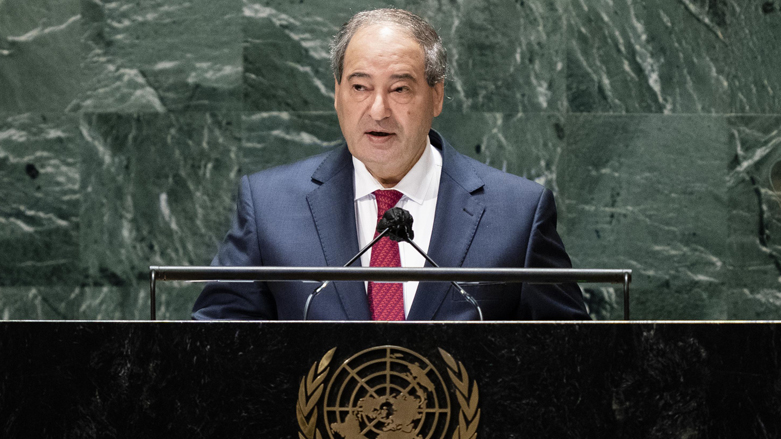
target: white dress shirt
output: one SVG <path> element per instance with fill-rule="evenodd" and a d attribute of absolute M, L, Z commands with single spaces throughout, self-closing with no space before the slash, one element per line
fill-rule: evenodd
<path fill-rule="evenodd" d="M 406 209 L 413 217 L 414 242 L 427 253 L 432 232 L 442 166 L 442 157 L 440 152 L 432 146 L 429 140 L 426 148 L 420 159 L 394 188 L 385 188 L 372 176 L 361 161 L 353 157 L 354 173 L 354 201 L 359 248 L 364 248 L 374 237 L 377 221 L 377 204 L 373 191 L 378 190 L 396 190 L 404 194 L 396 206 Z M 399 246 L 401 267 L 424 267 L 426 260 L 410 244 L 401 242 Z M 408 314 L 418 288 L 418 282 L 403 282 L 405 318 Z M 361 256 L 361 266 L 370 267 L 371 249 Z"/>

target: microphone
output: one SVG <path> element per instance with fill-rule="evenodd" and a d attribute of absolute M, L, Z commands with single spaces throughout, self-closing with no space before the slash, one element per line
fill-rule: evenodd
<path fill-rule="evenodd" d="M 433 266 L 439 268 L 439 265 L 435 262 L 412 240 L 414 237 L 414 232 L 412 228 L 413 219 L 410 213 L 404 209 L 396 207 L 387 210 L 379 222 L 376 228 L 378 235 L 343 266 L 349 267 L 353 262 L 359 258 L 370 248 L 383 237 L 387 235 L 391 239 L 397 242 L 407 242 Z M 482 311 L 477 301 L 456 282 L 451 280 L 451 283 L 459 292 L 464 298 L 468 302 L 477 310 L 480 322 L 484 320 Z M 304 316 L 303 320 L 307 320 L 308 315 L 311 302 L 331 281 L 325 281 L 309 295 L 304 308 Z"/>
<path fill-rule="evenodd" d="M 397 242 L 405 241 L 414 239 L 414 232 L 412 228 L 413 219 L 410 213 L 404 209 L 398 207 L 394 207 L 387 210 L 379 222 L 376 229 L 379 232 L 389 229 L 389 238 Z"/>

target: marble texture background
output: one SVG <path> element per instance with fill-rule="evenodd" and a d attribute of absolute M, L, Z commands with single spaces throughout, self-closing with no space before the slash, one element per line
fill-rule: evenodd
<path fill-rule="evenodd" d="M 0 319 L 142 319 L 148 317 L 148 265 L 208 264 L 227 228 L 240 175 L 302 158 L 335 146 L 341 137 L 333 108 L 333 80 L 328 65 L 328 39 L 352 13 L 372 7 L 393 6 L 408 9 L 430 20 L 443 37 L 450 58 L 445 109 L 434 125 L 462 152 L 498 168 L 540 182 L 555 191 L 559 210 L 559 229 L 576 267 L 634 269 L 632 312 L 636 319 L 777 319 L 781 317 L 781 114 L 781 0 L 500 0 L 412 1 L 151 0 L 143 2 L 87 0 L 4 0 L 0 10 Z M 159 318 L 187 319 L 199 285 L 162 283 L 157 304 Z M 622 307 L 619 289 L 608 285 L 584 285 L 591 313 L 597 319 L 619 319 Z"/>

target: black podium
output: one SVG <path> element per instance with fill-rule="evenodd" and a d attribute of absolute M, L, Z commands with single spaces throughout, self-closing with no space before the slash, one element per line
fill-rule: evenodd
<path fill-rule="evenodd" d="M 634 438 L 679 437 L 700 438 L 779 437 L 781 428 L 781 336 L 776 323 L 486 323 L 158 322 L 0 322 L 0 437 L 7 438 L 199 438 L 466 438 Z"/>

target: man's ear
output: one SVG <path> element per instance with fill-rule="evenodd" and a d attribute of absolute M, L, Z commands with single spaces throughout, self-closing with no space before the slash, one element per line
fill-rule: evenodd
<path fill-rule="evenodd" d="M 444 80 L 431 87 L 434 89 L 433 92 L 434 105 L 433 106 L 434 112 L 433 117 L 438 117 L 441 113 L 443 108 L 444 90 Z"/>
<path fill-rule="evenodd" d="M 335 110 L 338 110 L 338 106 L 339 88 L 340 85 L 336 78 L 334 78 L 334 106 Z"/>

